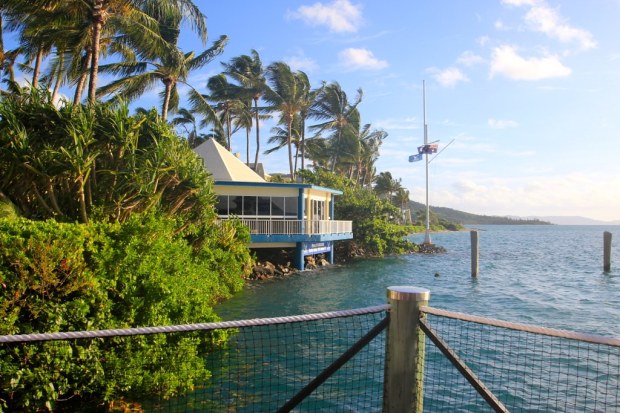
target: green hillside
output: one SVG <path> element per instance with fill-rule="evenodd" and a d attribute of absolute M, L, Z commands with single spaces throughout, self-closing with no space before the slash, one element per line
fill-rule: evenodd
<path fill-rule="evenodd" d="M 551 225 L 551 222 L 543 221 L 536 219 L 525 219 L 515 218 L 496 216 L 478 215 L 444 207 L 438 207 L 430 205 L 431 213 L 437 215 L 438 218 L 453 222 L 456 222 L 465 225 Z M 416 215 L 418 211 L 424 211 L 426 206 L 420 202 L 410 201 L 410 207 L 414 216 Z"/>

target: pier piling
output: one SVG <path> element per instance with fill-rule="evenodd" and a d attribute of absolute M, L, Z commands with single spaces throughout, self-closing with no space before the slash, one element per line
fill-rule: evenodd
<path fill-rule="evenodd" d="M 476 277 L 479 272 L 479 238 L 477 229 L 470 232 L 471 240 L 471 276 Z"/>
<path fill-rule="evenodd" d="M 603 262 L 604 260 L 603 268 L 604 272 L 611 272 L 611 254 L 612 236 L 612 232 L 605 231 L 603 235 L 604 235 L 604 245 Z"/>
<path fill-rule="evenodd" d="M 395 286 L 387 288 L 388 301 L 391 307 L 387 334 L 386 349 L 383 413 L 398 413 L 402 412 L 423 413 L 423 391 L 425 348 L 425 335 L 419 326 L 420 312 L 420 307 L 427 305 L 430 297 L 430 291 L 426 289 L 407 286 Z"/>

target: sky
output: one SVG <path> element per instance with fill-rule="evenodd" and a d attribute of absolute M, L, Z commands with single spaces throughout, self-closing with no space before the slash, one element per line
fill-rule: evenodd
<path fill-rule="evenodd" d="M 224 54 L 187 79 L 196 89 L 206 93 L 206 79 L 222 71 L 221 63 L 256 49 L 265 65 L 279 60 L 307 73 L 313 86 L 336 80 L 352 100 L 360 87 L 364 96 L 359 108 L 363 122 L 389 133 L 380 150 L 377 172 L 388 171 L 409 190 L 413 201 L 425 202 L 425 162 L 407 162 L 424 140 L 423 81 L 425 86 L 428 141 L 439 141 L 440 155 L 429 164 L 429 204 L 480 214 L 508 216 L 582 216 L 607 221 L 620 219 L 620 0 L 446 0 L 442 1 L 422 0 L 331 0 L 245 1 L 197 2 L 207 19 L 210 43 L 225 33 L 230 39 Z M 286 149 L 268 156 L 259 155 L 268 173 L 289 171 Z M 205 47 L 188 27 L 179 43 L 183 50 L 201 52 Z M 233 136 L 233 152 L 245 153 L 245 132 Z M 266 120 L 261 126 L 262 148 L 267 148 L 268 131 L 274 123 Z M 158 105 L 156 90 L 141 99 L 140 106 Z"/>

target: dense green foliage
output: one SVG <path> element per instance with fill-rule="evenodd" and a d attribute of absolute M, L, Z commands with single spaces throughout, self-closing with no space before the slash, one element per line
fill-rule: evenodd
<path fill-rule="evenodd" d="M 227 237 L 209 237 L 210 241 L 197 248 L 176 234 L 177 221 L 149 214 L 141 216 L 135 215 L 123 223 L 74 224 L 20 219 L 0 219 L 0 334 L 69 331 L 206 322 L 218 320 L 212 309 L 214 303 L 240 289 L 249 259 L 247 249 L 240 243 L 232 242 L 232 235 L 247 241 L 247 231 L 230 226 L 220 229 Z M 196 382 L 209 377 L 200 354 L 206 347 L 223 340 L 222 332 L 208 337 L 191 334 L 145 336 L 128 339 L 84 340 L 0 347 L 0 405 L 10 411 L 62 407 L 63 403 L 100 403 L 125 396 L 136 397 L 147 394 L 166 398 L 193 388 Z M 123 371 L 121 376 L 104 373 Z"/>
<path fill-rule="evenodd" d="M 380 199 L 374 191 L 356 184 L 347 178 L 324 170 L 319 170 L 315 172 L 305 171 L 301 172 L 305 182 L 340 190 L 344 193 L 336 199 L 334 220 L 353 220 L 353 231 L 355 239 L 338 242 L 348 251 L 363 250 L 366 255 L 378 255 L 391 254 L 414 250 L 416 246 L 404 238 L 413 230 L 410 226 L 404 226 L 397 223 L 400 211 L 388 201 Z"/>
<path fill-rule="evenodd" d="M 0 191 L 22 211 L 24 216 L 39 219 L 53 218 L 57 220 L 87 222 L 93 218 L 122 221 L 135 212 L 143 212 L 157 205 L 166 214 L 183 215 L 190 223 L 214 218 L 213 210 L 204 206 L 214 204 L 210 181 L 200 159 L 192 151 L 154 111 L 141 115 L 129 116 L 126 105 L 116 109 L 108 104 L 98 104 L 87 107 L 68 105 L 58 108 L 48 101 L 46 94 L 36 92 L 31 94 L 5 96 L 0 102 L 0 145 L 3 149 L 0 153 Z"/>
<path fill-rule="evenodd" d="M 214 321 L 213 304 L 239 290 L 252 267 L 247 229 L 235 221 L 216 223 L 212 182 L 196 154 L 154 112 L 130 117 L 126 107 L 116 108 L 103 104 L 55 108 L 44 95 L 36 93 L 5 96 L 0 102 L 0 197 L 4 219 L 0 217 L 0 334 L 19 334 L 177 324 Z M 184 334 L 24 345 L 0 347 L 0 411 L 55 409 L 77 402 L 103 406 L 108 401 L 148 394 L 166 398 L 186 391 L 209 376 L 202 363 L 205 347 L 221 342 L 224 337 Z M 122 371 L 122 376 L 104 374 Z"/>

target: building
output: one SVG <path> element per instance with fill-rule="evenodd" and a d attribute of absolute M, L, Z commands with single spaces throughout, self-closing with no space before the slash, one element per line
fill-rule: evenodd
<path fill-rule="evenodd" d="M 303 271 L 305 262 L 304 256 L 325 253 L 330 263 L 334 260 L 334 241 L 353 238 L 352 221 L 337 221 L 333 219 L 335 196 L 342 194 L 338 190 L 300 183 L 271 183 L 262 178 L 235 156 L 211 138 L 193 150 L 203 159 L 205 167 L 211 174 L 215 182 L 214 191 L 218 198 L 217 208 L 219 219 L 228 219 L 237 218 L 249 227 L 251 235 L 250 248 L 293 248 L 295 252 L 295 267 Z"/>

